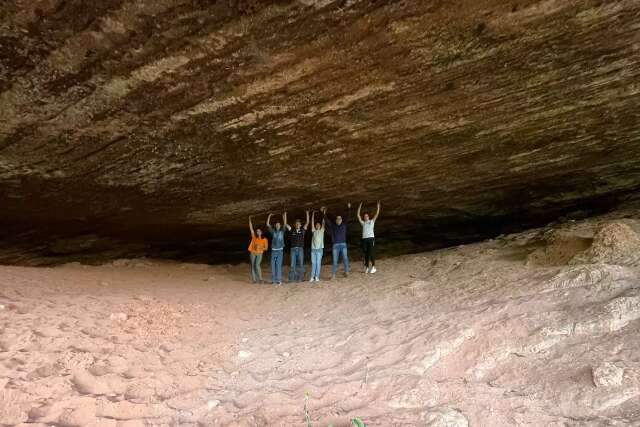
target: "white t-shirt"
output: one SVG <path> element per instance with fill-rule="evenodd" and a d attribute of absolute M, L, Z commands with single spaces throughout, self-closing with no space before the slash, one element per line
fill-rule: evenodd
<path fill-rule="evenodd" d="M 314 249 L 323 249 L 324 247 L 324 228 L 322 228 L 318 230 L 314 229 L 313 231 L 311 248 Z"/>
<path fill-rule="evenodd" d="M 362 238 L 374 238 L 374 228 L 375 220 L 369 219 L 371 220 L 363 221 L 362 224 Z"/>

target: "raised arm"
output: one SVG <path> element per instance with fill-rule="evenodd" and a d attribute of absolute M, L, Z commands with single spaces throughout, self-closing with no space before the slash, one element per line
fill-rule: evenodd
<path fill-rule="evenodd" d="M 375 221 L 376 221 L 380 213 L 381 205 L 380 201 L 378 199 L 377 204 L 377 210 L 375 215 L 373 219 Z"/>
<path fill-rule="evenodd" d="M 312 229 L 315 227 L 315 210 L 313 210 L 312 213 L 311 219 Z"/>
<path fill-rule="evenodd" d="M 268 229 L 271 229 L 270 220 L 273 214 L 271 213 L 269 213 L 266 221 L 266 225 Z"/>
<path fill-rule="evenodd" d="M 306 210 L 306 222 L 304 226 L 302 227 L 306 230 L 308 228 L 309 224 L 309 210 Z"/>
<path fill-rule="evenodd" d="M 323 224 L 325 220 L 327 224 L 330 228 L 333 224 L 332 221 L 330 219 L 327 215 L 327 208 L 323 206 L 320 210 L 322 212 L 323 216 Z"/>
<path fill-rule="evenodd" d="M 362 203 L 361 201 L 360 203 L 357 210 L 357 217 L 360 223 L 363 224 L 364 224 L 364 222 L 361 217 L 361 213 Z"/>
<path fill-rule="evenodd" d="M 323 231 L 325 228 L 325 219 L 323 216 L 321 228 Z"/>
<path fill-rule="evenodd" d="M 283 224 L 285 229 L 290 231 L 291 229 L 287 222 L 287 213 L 285 210 L 282 215 L 283 217 Z"/>
<path fill-rule="evenodd" d="M 254 234 L 254 229 L 252 223 L 252 216 L 249 216 L 249 225 L 250 231 L 252 235 L 252 237 L 255 233 Z"/>

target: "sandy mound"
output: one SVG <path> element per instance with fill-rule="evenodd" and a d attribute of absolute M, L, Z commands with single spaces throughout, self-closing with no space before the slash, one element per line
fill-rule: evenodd
<path fill-rule="evenodd" d="M 481 243 L 380 261 L 376 275 L 352 274 L 348 279 L 274 287 L 249 284 L 248 265 L 215 267 L 130 259 L 97 268 L 71 264 L 56 268 L 0 267 L 0 426 L 123 427 L 154 426 L 304 426 L 305 406 L 316 427 L 347 426 L 352 416 L 361 418 L 370 426 L 458 426 L 489 427 L 534 426 L 639 426 L 640 402 L 640 272 L 633 260 L 639 237 L 619 220 L 600 225 L 594 221 L 546 231 L 549 247 L 524 260 L 543 231 L 537 230 Z M 562 265 L 579 256 L 586 261 L 578 265 Z M 585 248 L 575 237 L 594 242 Z"/>
<path fill-rule="evenodd" d="M 543 242 L 544 246 L 533 251 L 526 259 L 529 264 L 542 266 L 547 265 L 554 265 L 556 266 L 565 265 L 577 255 L 590 247 L 592 243 L 592 238 L 579 235 L 575 230 L 549 230 L 543 237 Z"/>
<path fill-rule="evenodd" d="M 541 246 L 532 251 L 527 257 L 527 263 L 531 265 L 546 266 L 555 266 L 589 264 L 609 264 L 635 266 L 640 266 L 640 235 L 634 228 L 638 223 L 634 220 L 625 220 L 625 222 L 619 221 L 610 221 L 603 223 L 574 223 L 544 230 L 539 237 L 532 239 L 531 244 Z"/>
<path fill-rule="evenodd" d="M 571 262 L 572 264 L 585 263 L 603 263 L 623 265 L 631 265 L 636 266 L 640 265 L 640 235 L 627 224 L 620 222 L 611 222 L 603 225 L 597 230 L 594 236 L 592 245 L 582 253 L 575 256 Z"/>

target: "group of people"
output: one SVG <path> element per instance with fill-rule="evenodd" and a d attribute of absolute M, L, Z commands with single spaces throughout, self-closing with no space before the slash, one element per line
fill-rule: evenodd
<path fill-rule="evenodd" d="M 347 203 L 348 215 L 345 220 L 341 215 L 336 215 L 334 221 L 328 216 L 326 207 L 321 207 L 322 220 L 317 223 L 315 215 L 317 211 L 306 210 L 306 220 L 303 225 L 301 219 L 296 219 L 293 228 L 287 223 L 287 211 L 282 213 L 282 223 L 276 222 L 272 227 L 271 222 L 273 214 L 269 213 L 266 222 L 267 231 L 271 234 L 271 263 L 272 285 L 282 285 L 283 258 L 285 246 L 285 232 L 290 233 L 290 266 L 288 274 L 288 282 L 302 282 L 305 278 L 305 235 L 310 223 L 310 213 L 313 226 L 311 241 L 311 263 L 312 269 L 309 282 L 316 282 L 320 280 L 321 263 L 324 251 L 324 238 L 325 228 L 329 231 L 332 241 L 332 279 L 336 278 L 340 258 L 342 258 L 345 278 L 349 273 L 349 263 L 347 249 L 347 228 L 350 218 L 351 204 Z M 380 213 L 381 204 L 378 200 L 376 214 L 372 218 L 367 211 L 361 214 L 362 202 L 358 206 L 357 217 L 362 227 L 362 237 L 361 242 L 364 255 L 365 273 L 375 273 L 375 244 L 374 227 Z M 249 216 L 249 226 L 251 233 L 251 241 L 249 247 L 251 266 L 251 278 L 254 283 L 263 283 L 261 268 L 262 256 L 269 248 L 269 243 L 262 229 L 253 227 L 252 216 Z"/>

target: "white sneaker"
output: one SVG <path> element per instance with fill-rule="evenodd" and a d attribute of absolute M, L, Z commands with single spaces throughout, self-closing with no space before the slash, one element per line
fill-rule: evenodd
<path fill-rule="evenodd" d="M 311 283 L 315 281 L 315 278 L 312 277 L 309 281 L 310 283 L 311 281 Z"/>
<path fill-rule="evenodd" d="M 369 273 L 374 274 L 372 273 L 376 273 L 377 269 L 376 271 L 375 265 L 373 268 L 372 266 L 369 272 Z"/>
<path fill-rule="evenodd" d="M 368 266 L 365 271 L 365 275 L 367 273 L 370 273 L 370 269 Z"/>

